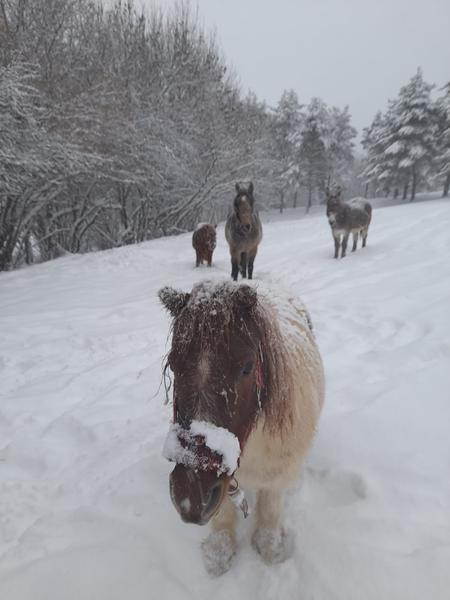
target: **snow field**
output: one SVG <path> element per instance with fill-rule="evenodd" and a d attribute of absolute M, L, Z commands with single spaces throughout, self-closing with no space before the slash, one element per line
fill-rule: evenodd
<path fill-rule="evenodd" d="M 229 278 L 228 252 L 221 227 L 212 267 L 195 269 L 190 234 L 106 252 L 66 258 L 0 276 L 0 599 L 11 600 L 135 600 L 154 598 L 278 599 L 401 600 L 445 600 L 450 588 L 450 435 L 450 318 L 450 204 L 444 200 L 375 209 L 367 247 L 335 262 L 330 230 L 324 215 L 267 224 L 255 265 L 255 279 L 286 282 L 302 297 L 312 316 L 327 375 L 327 400 L 316 441 L 298 486 L 287 496 L 286 525 L 295 537 L 292 559 L 268 568 L 250 547 L 251 518 L 240 522 L 239 549 L 232 569 L 218 581 L 207 577 L 201 561 L 200 544 L 208 529 L 183 524 L 169 501 L 168 476 L 173 466 L 160 456 L 171 416 L 171 406 L 164 406 L 160 367 L 167 348 L 169 320 L 157 299 L 157 290 L 166 284 L 188 290 L 199 278 Z"/>

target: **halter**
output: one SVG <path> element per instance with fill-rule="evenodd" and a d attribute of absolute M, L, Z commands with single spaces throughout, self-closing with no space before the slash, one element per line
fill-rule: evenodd
<path fill-rule="evenodd" d="M 248 504 L 243 492 L 240 488 L 235 473 L 239 467 L 243 443 L 237 440 L 241 449 L 237 458 L 231 469 L 224 462 L 224 456 L 221 451 L 208 445 L 205 435 L 191 432 L 191 425 L 188 429 L 178 422 L 178 413 L 175 399 L 173 399 L 173 422 L 164 447 L 163 454 L 168 460 L 202 471 L 214 471 L 218 474 L 227 473 L 231 478 L 228 490 L 228 495 L 234 504 L 243 512 L 244 518 L 248 517 L 249 511 Z M 263 356 L 261 346 L 259 346 L 255 368 L 255 378 L 258 407 L 255 417 L 255 421 L 262 409 L 261 400 L 261 392 L 265 388 L 263 370 Z M 164 380 L 167 404 L 170 389 L 173 385 L 167 367 L 164 370 Z M 235 436 L 226 428 L 214 427 L 222 431 L 224 436 Z"/>

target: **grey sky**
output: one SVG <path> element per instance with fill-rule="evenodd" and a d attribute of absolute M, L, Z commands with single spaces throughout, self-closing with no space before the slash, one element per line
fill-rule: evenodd
<path fill-rule="evenodd" d="M 354 125 L 359 129 L 369 124 L 378 109 L 384 109 L 388 98 L 395 96 L 400 88 L 415 72 L 418 66 L 422 66 L 426 80 L 441 86 L 450 79 L 450 0 L 199 0 L 192 5 L 198 5 L 201 20 L 207 28 L 216 27 L 220 44 L 228 60 L 235 68 L 243 88 L 249 88 L 271 105 L 275 105 L 284 89 L 295 88 L 301 102 L 306 103 L 313 96 L 319 96 L 328 103 L 340 106 L 349 105 Z M 172 5 L 175 0 L 141 0 L 147 4 Z"/>

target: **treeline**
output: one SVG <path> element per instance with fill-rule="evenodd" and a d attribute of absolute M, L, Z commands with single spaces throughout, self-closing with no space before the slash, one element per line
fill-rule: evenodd
<path fill-rule="evenodd" d="M 235 180 L 246 178 L 250 172 L 255 179 L 270 179 L 275 167 L 269 132 L 272 117 L 254 97 L 243 98 L 233 75 L 229 71 L 212 35 L 204 33 L 186 3 L 166 15 L 158 9 L 140 15 L 132 1 L 117 1 L 111 6 L 89 0 L 0 0 L 0 271 L 25 263 L 47 260 L 63 254 L 114 247 L 192 228 L 205 211 L 213 218 L 215 210 L 222 210 L 220 199 L 229 195 Z"/>
<path fill-rule="evenodd" d="M 317 98 L 306 109 L 300 106 L 294 92 L 286 92 L 275 109 L 270 109 L 251 94 L 243 96 L 236 79 L 228 67 L 213 36 L 204 31 L 186 2 L 166 14 L 157 8 L 145 13 L 139 12 L 133 0 L 108 2 L 89 0 L 0 0 L 0 271 L 66 254 L 110 248 L 191 229 L 200 220 L 217 220 L 226 216 L 235 180 L 254 179 L 260 204 L 270 205 L 305 202 L 302 193 L 310 204 L 331 178 L 345 176 L 352 159 L 353 130 L 347 110 L 329 109 Z"/>
<path fill-rule="evenodd" d="M 313 98 L 308 105 L 300 105 L 296 92 L 292 90 L 284 92 L 274 112 L 274 135 L 279 163 L 279 183 L 280 211 L 290 199 L 295 208 L 300 200 L 308 211 L 312 204 L 323 201 L 326 186 L 335 183 L 342 185 L 351 193 L 361 185 L 355 178 L 354 157 L 354 142 L 357 132 L 351 124 L 351 118 L 348 108 L 329 107 L 319 98 Z"/>
<path fill-rule="evenodd" d="M 450 82 L 445 85 L 437 99 L 432 99 L 431 92 L 434 86 L 424 81 L 420 68 L 407 84 L 401 88 L 397 98 L 389 102 L 386 112 L 378 112 L 370 126 L 365 129 L 362 142 L 367 154 L 362 175 L 371 195 L 381 194 L 414 198 L 418 189 L 434 189 L 441 187 L 444 196 L 449 195 L 450 179 Z"/>

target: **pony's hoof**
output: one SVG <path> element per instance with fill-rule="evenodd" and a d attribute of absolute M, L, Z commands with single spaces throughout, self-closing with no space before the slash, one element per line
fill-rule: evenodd
<path fill-rule="evenodd" d="M 275 564 L 283 562 L 292 555 L 293 547 L 293 536 L 281 529 L 270 529 L 263 528 L 255 530 L 252 540 L 252 544 L 254 548 L 260 555 L 265 562 L 269 564 Z"/>
<path fill-rule="evenodd" d="M 235 546 L 232 537 L 228 531 L 221 531 L 217 532 L 212 532 L 201 544 L 204 564 L 208 574 L 214 577 L 218 577 L 226 572 L 230 569 L 233 557 L 235 553 Z"/>

